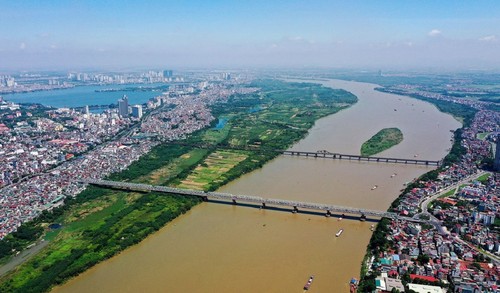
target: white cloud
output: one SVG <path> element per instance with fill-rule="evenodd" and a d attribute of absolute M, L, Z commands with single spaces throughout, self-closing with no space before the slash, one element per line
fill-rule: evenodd
<path fill-rule="evenodd" d="M 488 42 L 492 42 L 497 41 L 497 39 L 495 35 L 488 35 L 490 36 L 486 36 L 479 38 L 479 41 Z"/>
<path fill-rule="evenodd" d="M 432 37 L 440 36 L 442 33 L 441 31 L 437 29 L 434 29 L 432 30 L 427 34 Z"/>
<path fill-rule="evenodd" d="M 24 50 L 25 50 L 26 46 L 27 45 L 23 42 L 22 42 L 19 47 L 19 49 Z"/>
<path fill-rule="evenodd" d="M 304 40 L 303 38 L 299 36 L 294 36 L 296 37 L 288 37 L 287 39 L 290 41 L 300 41 Z"/>

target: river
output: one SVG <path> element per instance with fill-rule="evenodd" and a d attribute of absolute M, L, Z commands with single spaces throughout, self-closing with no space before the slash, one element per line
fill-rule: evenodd
<path fill-rule="evenodd" d="M 361 263 L 371 234 L 370 227 L 372 223 L 310 215 L 210 203 L 202 203 L 135 246 L 104 262 L 57 288 L 52 292 L 291 292 L 303 292 L 302 288 L 311 274 L 316 276 L 309 292 L 348 292 L 348 282 L 352 276 L 358 277 Z M 293 149 L 314 151 L 324 149 L 334 152 L 358 154 L 361 144 L 382 128 L 397 127 L 404 133 L 404 142 L 378 155 L 406 158 L 441 159 L 451 146 L 451 131 L 461 126 L 452 116 L 440 112 L 430 104 L 406 97 L 374 91 L 375 85 L 363 83 L 333 80 L 321 82 L 325 85 L 347 90 L 359 97 L 358 103 L 350 108 L 319 120 L 305 139 L 295 145 Z M 262 167 L 224 186 L 220 191 L 261 196 L 332 204 L 382 210 L 386 210 L 407 182 L 432 169 L 424 166 L 388 164 L 281 156 Z M 341 227 L 345 230 L 339 238 L 334 235 Z"/>

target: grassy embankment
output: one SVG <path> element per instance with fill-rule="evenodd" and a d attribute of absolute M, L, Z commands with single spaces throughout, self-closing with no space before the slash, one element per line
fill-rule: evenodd
<path fill-rule="evenodd" d="M 213 105 L 213 113 L 218 117 L 229 117 L 229 122 L 221 130 L 205 129 L 190 136 L 184 143 L 201 143 L 211 146 L 204 149 L 178 145 L 159 145 L 149 153 L 120 173 L 111 175 L 109 179 L 210 190 L 214 190 L 233 179 L 259 167 L 278 154 L 273 149 L 283 149 L 305 136 L 315 120 L 338 111 L 355 102 L 357 97 L 344 91 L 325 88 L 317 85 L 264 80 L 252 84 L 263 89 L 259 93 L 233 96 L 228 103 Z M 50 213 L 44 212 L 41 217 L 23 226 L 21 236 L 13 235 L 0 242 L 0 248 L 4 247 L 4 259 L 8 257 L 11 248 L 21 249 L 43 232 L 51 244 L 16 269 L 1 278 L 0 292 L 44 292 L 136 243 L 199 203 L 199 199 L 193 197 L 171 196 L 155 193 L 126 192 L 95 187 L 90 187 L 75 198 L 66 200 L 66 204 Z M 51 223 L 61 223 L 63 228 L 53 231 L 45 228 Z M 250 146 L 260 150 L 255 151 L 227 149 Z"/>
<path fill-rule="evenodd" d="M 403 133 L 397 128 L 384 128 L 374 135 L 369 140 L 362 144 L 360 152 L 362 156 L 371 156 L 386 150 L 398 144 L 403 141 Z"/>
<path fill-rule="evenodd" d="M 366 266 L 367 260 L 374 256 L 376 261 L 380 251 L 385 251 L 393 245 L 386 237 L 389 232 L 387 227 L 389 220 L 385 219 L 378 224 L 371 238 L 365 255 L 360 274 L 361 278 L 358 292 L 370 292 L 375 289 L 375 281 L 376 275 L 372 273 L 367 274 L 368 270 Z M 459 161 L 462 155 L 466 153 L 465 147 L 461 146 L 462 134 L 462 129 L 457 129 L 454 134 L 454 142 L 450 151 L 444 159 L 442 164 L 438 169 L 427 172 L 406 186 L 406 187 L 400 195 L 391 205 L 389 211 L 398 206 L 400 202 L 400 198 L 414 188 L 419 188 L 424 186 L 427 181 L 436 180 L 439 173 L 450 165 Z M 459 118 L 463 123 L 463 127 L 469 126 L 472 121 L 477 110 L 465 105 L 417 96 L 412 97 L 423 100 L 435 105 L 441 111 L 452 115 Z"/>

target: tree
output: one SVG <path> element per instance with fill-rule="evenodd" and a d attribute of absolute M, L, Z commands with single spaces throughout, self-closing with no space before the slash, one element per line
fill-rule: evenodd
<path fill-rule="evenodd" d="M 420 254 L 417 259 L 421 264 L 427 264 L 429 262 L 430 258 L 428 255 L 424 254 Z"/>

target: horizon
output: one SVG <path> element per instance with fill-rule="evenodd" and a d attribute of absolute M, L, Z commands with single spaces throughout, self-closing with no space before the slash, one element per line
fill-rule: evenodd
<path fill-rule="evenodd" d="M 104 3 L 97 1 L 52 1 L 48 3 L 32 1 L 3 3 L 0 13 L 0 25 L 5 28 L 0 39 L 0 71 L 6 71 L 113 70 L 139 68 L 216 68 L 289 69 L 293 68 L 399 70 L 407 69 L 440 71 L 495 70 L 500 69 L 500 3 L 496 1 L 460 2 L 448 0 L 437 3 L 422 3 L 418 1 L 364 1 L 353 3 L 337 1 L 254 1 L 236 2 L 221 0 L 207 3 L 200 1 L 168 1 L 154 1 L 144 4 L 138 1 L 108 1 Z"/>

